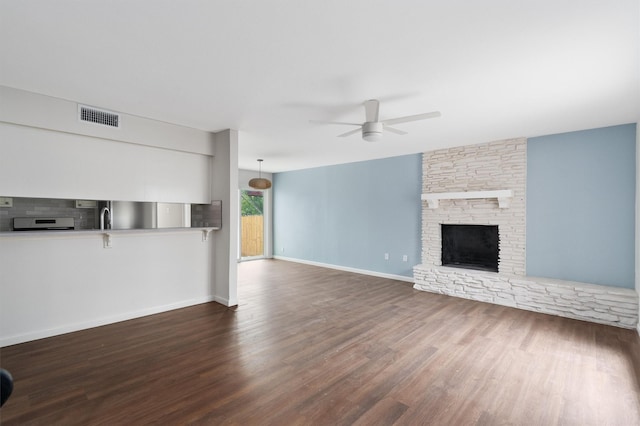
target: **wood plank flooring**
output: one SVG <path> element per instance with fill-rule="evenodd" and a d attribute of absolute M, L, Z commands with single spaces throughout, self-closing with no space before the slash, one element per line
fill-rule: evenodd
<path fill-rule="evenodd" d="M 138 424 L 263 425 L 501 425 L 640 425 L 640 345 L 637 332 L 416 291 L 407 283 L 275 260 L 262 260 L 239 264 L 239 306 L 233 310 L 211 303 L 0 349 L 0 364 L 15 376 L 15 392 L 0 411 L 2 425 L 134 425 Z"/>

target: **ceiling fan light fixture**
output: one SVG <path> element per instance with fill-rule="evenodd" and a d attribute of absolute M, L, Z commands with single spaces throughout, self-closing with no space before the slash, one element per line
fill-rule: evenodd
<path fill-rule="evenodd" d="M 381 133 L 377 133 L 373 132 L 374 133 L 363 133 L 363 138 L 365 141 L 372 142 L 377 142 L 382 140 L 383 138 Z"/>
<path fill-rule="evenodd" d="M 272 184 L 270 180 L 261 177 L 261 164 L 263 160 L 264 159 L 258 159 L 259 167 L 259 177 L 257 178 L 252 178 L 249 182 L 249 186 L 252 188 L 262 190 L 268 189 L 272 187 Z"/>
<path fill-rule="evenodd" d="M 361 124 L 350 122 L 322 121 L 314 120 L 310 120 L 312 123 L 357 126 L 356 129 L 338 135 L 338 137 L 347 137 L 355 134 L 361 131 L 362 139 L 369 142 L 377 142 L 382 140 L 384 131 L 400 135 L 406 135 L 408 132 L 389 126 L 410 122 L 422 120 L 431 118 L 440 117 L 441 113 L 437 111 L 382 120 L 379 119 L 379 110 L 380 104 L 379 100 L 371 99 L 364 102 L 365 114 L 365 122 Z"/>
<path fill-rule="evenodd" d="M 379 141 L 383 139 L 383 124 L 379 122 L 365 122 L 362 127 L 362 136 L 365 141 L 371 142 L 375 142 Z"/>

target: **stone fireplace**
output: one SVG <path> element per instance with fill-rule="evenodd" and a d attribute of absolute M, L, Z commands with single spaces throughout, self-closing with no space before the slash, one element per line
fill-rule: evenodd
<path fill-rule="evenodd" d="M 414 288 L 421 290 L 573 318 L 634 329 L 638 321 L 638 301 L 635 291 L 628 289 L 526 276 L 526 138 L 515 139 L 427 152 L 423 154 L 422 237 L 422 264 L 414 267 Z M 499 237 L 497 272 L 467 268 L 443 266 L 442 241 L 442 225 L 497 225 Z"/>

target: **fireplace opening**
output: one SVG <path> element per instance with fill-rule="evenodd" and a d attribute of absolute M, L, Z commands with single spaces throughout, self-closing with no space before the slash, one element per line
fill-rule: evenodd
<path fill-rule="evenodd" d="M 441 224 L 442 246 L 442 265 L 447 266 L 487 271 L 498 272 L 499 242 L 498 225 L 461 225 Z"/>

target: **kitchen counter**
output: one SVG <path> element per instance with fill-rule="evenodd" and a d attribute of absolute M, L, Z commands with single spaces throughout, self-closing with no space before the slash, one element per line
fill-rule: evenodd
<path fill-rule="evenodd" d="M 54 230 L 32 231 L 14 231 L 0 232 L 0 238 L 45 238 L 86 237 L 108 234 L 114 236 L 121 235 L 142 234 L 177 233 L 200 232 L 208 232 L 219 230 L 219 227 L 205 227 L 203 228 L 160 228 L 138 229 L 108 229 L 102 230 L 98 229 L 84 230 Z"/>

